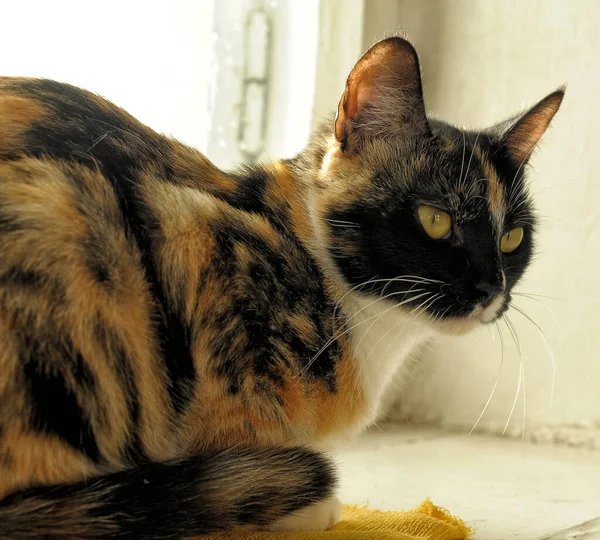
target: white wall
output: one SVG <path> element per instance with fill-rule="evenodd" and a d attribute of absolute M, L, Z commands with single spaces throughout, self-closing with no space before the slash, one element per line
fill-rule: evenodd
<path fill-rule="evenodd" d="M 316 128 L 323 119 L 328 117 L 337 107 L 344 90 L 346 80 L 355 63 L 363 51 L 363 25 L 365 18 L 365 0 L 320 0 L 319 19 L 318 60 L 315 88 L 314 105 L 312 112 L 312 129 Z"/>
<path fill-rule="evenodd" d="M 249 9 L 262 5 L 256 0 L 171 0 L 105 0 L 98 2 L 75 0 L 5 0 L 1 4 L 4 27 L 0 35 L 0 75 L 45 77 L 71 83 L 101 94 L 125 109 L 154 129 L 172 136 L 203 151 L 218 165 L 228 169 L 243 160 L 236 143 L 241 95 L 241 78 L 244 60 L 244 25 Z M 273 19 L 272 64 L 270 99 L 271 114 L 267 136 L 267 151 L 270 156 L 289 157 L 300 151 L 310 135 L 316 72 L 320 0 L 266 0 L 262 3 Z"/>
<path fill-rule="evenodd" d="M 0 74 L 51 78 L 81 86 L 98 93 L 113 101 L 156 130 L 172 134 L 186 143 L 205 149 L 208 131 L 208 90 L 212 45 L 212 22 L 213 0 L 104 0 L 97 2 L 78 0 L 3 0 L 2 5 L 3 26 L 0 35 Z"/>
<path fill-rule="evenodd" d="M 554 437 L 600 445 L 600 365 L 600 186 L 600 161 L 596 158 L 600 139 L 598 124 L 600 117 L 600 4 L 595 0 L 487 0 L 366 0 L 365 47 L 386 31 L 402 29 L 411 36 L 421 57 L 427 108 L 440 117 L 460 125 L 487 126 L 531 104 L 564 83 L 568 83 L 567 95 L 552 127 L 532 159 L 529 179 L 542 219 L 538 257 L 518 290 L 560 299 L 539 298 L 555 316 L 556 321 L 541 303 L 522 297 L 515 301 L 543 328 L 554 351 L 558 368 L 552 408 L 550 404 L 552 377 L 549 355 L 535 327 L 512 309 L 509 313 L 521 340 L 526 392 L 526 434 L 535 438 Z M 423 353 L 424 361 L 397 393 L 403 395 L 395 411 L 395 418 L 432 422 L 469 430 L 477 419 L 496 381 L 501 357 L 499 340 L 493 343 L 493 331 L 485 329 L 466 339 L 443 339 L 433 350 Z M 508 332 L 504 329 L 504 362 L 496 393 L 478 427 L 502 432 L 512 407 L 519 377 L 519 355 Z M 508 431 L 521 435 L 523 412 L 522 391 Z"/>

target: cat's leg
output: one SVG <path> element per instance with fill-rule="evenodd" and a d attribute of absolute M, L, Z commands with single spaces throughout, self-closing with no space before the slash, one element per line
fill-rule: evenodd
<path fill-rule="evenodd" d="M 339 521 L 341 513 L 341 505 L 337 497 L 330 497 L 326 499 L 305 507 L 282 518 L 266 528 L 270 531 L 323 531 L 332 527 Z"/>

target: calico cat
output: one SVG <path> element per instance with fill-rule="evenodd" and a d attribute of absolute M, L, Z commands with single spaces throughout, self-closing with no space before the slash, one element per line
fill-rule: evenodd
<path fill-rule="evenodd" d="M 561 104 L 563 89 L 554 92 L 524 113 L 483 132 L 461 130 L 426 116 L 417 53 L 406 40 L 393 36 L 368 49 L 350 73 L 333 122 L 324 124 L 299 156 L 229 173 L 217 169 L 199 152 L 154 132 L 114 105 L 87 91 L 49 80 L 0 78 L 0 537 L 10 539 L 45 538 L 180 538 L 240 526 L 273 530 L 326 529 L 338 519 L 334 468 L 322 450 L 333 441 L 359 432 L 375 420 L 385 385 L 414 347 L 439 332 L 460 334 L 497 319 L 509 306 L 511 291 L 529 265 L 534 243 L 535 217 L 524 176 L 524 165 Z"/>

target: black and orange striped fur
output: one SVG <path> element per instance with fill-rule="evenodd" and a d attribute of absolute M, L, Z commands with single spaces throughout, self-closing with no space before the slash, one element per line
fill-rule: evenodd
<path fill-rule="evenodd" d="M 327 457 L 317 452 L 331 440 L 359 431 L 375 419 L 383 385 L 403 358 L 392 343 L 368 357 L 358 331 L 371 325 L 384 345 L 415 326 L 459 333 L 497 318 L 510 303 L 510 292 L 531 259 L 534 215 L 524 182 L 523 165 L 560 105 L 563 91 L 554 92 L 526 113 L 484 132 L 463 131 L 425 116 L 417 55 L 406 40 L 392 37 L 373 46 L 352 70 L 334 123 L 322 126 L 301 156 L 228 173 L 218 170 L 200 152 L 156 133 L 114 105 L 90 92 L 49 80 L 0 78 L 0 538 L 180 538 L 238 526 L 278 529 L 327 527 L 337 518 L 334 502 L 322 512 L 334 489 L 335 475 Z M 415 215 L 416 208 L 426 203 L 453 215 L 452 235 L 439 241 L 428 237 Z M 509 256 L 498 251 L 499 237 L 516 225 L 526 229 L 522 246 Z"/>

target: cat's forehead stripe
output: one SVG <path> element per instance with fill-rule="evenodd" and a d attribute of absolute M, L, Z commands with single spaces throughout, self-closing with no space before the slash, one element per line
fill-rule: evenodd
<path fill-rule="evenodd" d="M 504 217 L 506 213 L 506 200 L 503 186 L 502 185 L 495 169 L 488 159 L 484 152 L 479 146 L 474 146 L 474 154 L 479 161 L 486 180 L 488 200 L 488 205 L 495 225 L 499 233 L 503 229 Z"/>

